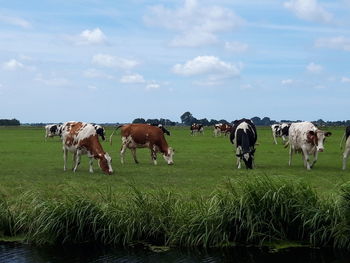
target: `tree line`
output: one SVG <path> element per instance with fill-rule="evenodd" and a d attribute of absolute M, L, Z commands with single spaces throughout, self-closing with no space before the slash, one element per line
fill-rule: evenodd
<path fill-rule="evenodd" d="M 0 126 L 18 126 L 20 125 L 20 121 L 16 119 L 0 119 Z"/>
<path fill-rule="evenodd" d="M 193 116 L 193 114 L 188 111 L 180 115 L 181 123 L 169 120 L 170 119 L 150 119 L 144 120 L 146 119 L 140 118 L 134 119 L 132 123 L 136 123 L 161 124 L 165 126 L 178 126 L 182 125 L 185 126 L 189 126 L 194 123 L 201 124 L 205 126 L 212 126 L 219 123 L 223 123 L 228 124 L 233 123 L 234 120 L 229 121 L 224 119 L 217 120 L 213 119 L 208 120 L 207 118 L 199 119 Z M 258 126 L 269 126 L 273 124 L 285 122 L 286 123 L 301 122 L 303 120 L 283 120 L 279 121 L 273 120 L 268 117 L 261 118 L 256 116 L 251 118 L 254 124 Z M 350 126 L 350 120 L 342 121 L 324 121 L 321 119 L 312 122 L 318 126 Z"/>

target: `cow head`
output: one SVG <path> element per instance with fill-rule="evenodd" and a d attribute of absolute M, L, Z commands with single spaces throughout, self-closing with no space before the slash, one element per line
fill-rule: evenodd
<path fill-rule="evenodd" d="M 100 126 L 96 129 L 96 133 L 100 136 L 101 136 L 101 137 L 104 142 L 105 138 L 105 129 Z"/>
<path fill-rule="evenodd" d="M 99 167 L 101 168 L 104 173 L 109 174 L 109 175 L 113 173 L 113 170 L 111 165 L 112 159 L 109 155 L 110 154 L 106 153 L 104 154 L 99 154 L 97 158 L 98 160 Z"/>
<path fill-rule="evenodd" d="M 236 154 L 236 156 L 243 160 L 247 169 L 253 169 L 254 160 L 254 156 L 255 150 L 254 148 L 252 149 L 248 152 L 244 153 Z"/>
<path fill-rule="evenodd" d="M 172 165 L 174 164 L 173 161 L 173 157 L 175 150 L 174 150 L 170 147 L 169 146 L 167 153 L 164 153 L 163 156 L 165 160 L 168 164 L 168 165 Z"/>
<path fill-rule="evenodd" d="M 326 132 L 319 130 L 315 130 L 317 131 L 309 131 L 307 134 L 307 142 L 308 142 L 314 146 L 316 146 L 316 150 L 319 152 L 323 152 L 324 150 L 324 142 L 327 136 L 328 137 L 332 135 L 332 133 L 330 132 Z"/>

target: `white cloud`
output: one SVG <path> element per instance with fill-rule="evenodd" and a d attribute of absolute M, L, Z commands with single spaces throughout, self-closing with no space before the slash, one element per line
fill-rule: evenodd
<path fill-rule="evenodd" d="M 184 6 L 174 9 L 167 8 L 163 6 L 154 6 L 150 9 L 150 13 L 144 17 L 145 23 L 151 26 L 158 26 L 176 32 L 177 34 L 171 42 L 171 46 L 182 46 L 195 47 L 203 45 L 210 44 L 217 42 L 217 33 L 225 31 L 229 31 L 243 23 L 243 19 L 239 17 L 231 10 L 217 6 L 203 6 L 203 3 L 199 4 L 197 0 L 184 0 Z"/>
<path fill-rule="evenodd" d="M 284 2 L 284 7 L 290 10 L 298 17 L 305 20 L 309 21 L 326 23 L 330 23 L 333 19 L 333 15 L 325 10 L 317 1 L 318 0 L 291 0 L 287 2 Z"/>
<path fill-rule="evenodd" d="M 106 39 L 107 39 L 103 32 L 98 28 L 96 28 L 92 30 L 88 30 L 88 29 L 81 32 L 79 36 L 77 37 L 76 44 L 81 45 L 88 45 L 101 44 L 105 43 Z"/>
<path fill-rule="evenodd" d="M 350 83 L 350 78 L 346 77 L 342 77 L 341 80 L 342 83 Z"/>
<path fill-rule="evenodd" d="M 338 36 L 340 37 L 327 38 L 323 38 L 316 40 L 315 46 L 321 48 L 325 48 L 336 49 L 346 51 L 350 51 L 350 38 L 342 37 L 344 36 Z"/>
<path fill-rule="evenodd" d="M 152 90 L 156 90 L 160 88 L 160 85 L 156 83 L 151 83 L 146 86 L 146 90 L 150 90 L 148 91 Z"/>
<path fill-rule="evenodd" d="M 323 85 L 317 85 L 312 88 L 316 89 L 327 89 L 327 87 Z"/>
<path fill-rule="evenodd" d="M 225 49 L 229 51 L 234 52 L 241 53 L 247 51 L 248 47 L 248 45 L 247 44 L 235 41 L 231 42 L 225 42 Z"/>
<path fill-rule="evenodd" d="M 21 18 L 17 17 L 8 16 L 4 15 L 0 15 L 0 22 L 12 25 L 17 26 L 24 28 L 30 28 L 31 26 L 31 24 L 27 21 Z"/>
<path fill-rule="evenodd" d="M 15 59 L 10 59 L 10 60 L 4 63 L 3 64 L 3 69 L 11 71 L 14 71 L 20 69 L 25 69 L 25 68 L 24 64 L 23 64 Z"/>
<path fill-rule="evenodd" d="M 70 85 L 70 83 L 67 79 L 63 78 L 54 77 L 48 78 L 43 78 L 41 74 L 39 74 L 34 80 L 39 82 L 45 85 L 50 86 L 60 87 L 61 86 L 66 86 Z"/>
<path fill-rule="evenodd" d="M 315 73 L 320 73 L 323 69 L 324 68 L 320 65 L 313 63 L 315 62 L 310 62 L 312 63 L 308 64 L 306 68 L 308 72 Z"/>
<path fill-rule="evenodd" d="M 173 68 L 173 72 L 176 74 L 187 76 L 200 75 L 207 74 L 211 76 L 223 77 L 226 76 L 238 76 L 242 67 L 242 64 L 237 65 L 233 65 L 233 64 L 222 61 L 218 58 L 214 56 L 200 56 L 188 61 L 184 64 L 176 64 Z"/>
<path fill-rule="evenodd" d="M 139 62 L 132 60 L 117 57 L 106 54 L 96 54 L 98 55 L 94 55 L 92 59 L 92 63 L 96 65 L 106 67 L 119 69 L 128 70 L 133 68 L 139 64 Z"/>
<path fill-rule="evenodd" d="M 113 76 L 110 75 L 98 70 L 94 69 L 88 69 L 83 72 L 83 75 L 88 78 L 96 78 L 109 79 L 113 79 Z"/>
<path fill-rule="evenodd" d="M 131 75 L 126 75 L 122 76 L 122 78 L 120 80 L 121 83 L 126 83 L 133 84 L 140 83 L 144 83 L 145 81 L 142 75 L 138 74 L 129 74 Z"/>
<path fill-rule="evenodd" d="M 253 88 L 252 85 L 248 84 L 243 84 L 245 85 L 241 85 L 240 88 L 242 90 L 249 90 Z"/>
<path fill-rule="evenodd" d="M 286 80 L 282 80 L 281 83 L 283 85 L 289 85 L 294 83 L 295 81 L 291 79 L 284 79 Z"/>
<path fill-rule="evenodd" d="M 92 85 L 88 85 L 88 87 L 86 87 L 90 90 L 97 90 L 97 87 Z"/>

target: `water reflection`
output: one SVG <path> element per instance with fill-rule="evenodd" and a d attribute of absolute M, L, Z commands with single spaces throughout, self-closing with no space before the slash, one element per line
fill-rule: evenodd
<path fill-rule="evenodd" d="M 78 263 L 82 262 L 91 263 L 102 263 L 107 262 L 130 263 L 151 262 L 168 263 L 172 262 L 177 263 L 190 263 L 203 262 L 207 263 L 218 262 L 260 263 L 272 262 L 295 263 L 317 263 L 341 263 L 350 262 L 350 255 L 348 252 L 336 251 L 329 249 L 313 249 L 301 248 L 289 249 L 276 253 L 267 252 L 267 250 L 254 248 L 238 248 L 207 250 L 187 250 L 173 249 L 163 252 L 153 252 L 146 248 L 128 249 L 129 250 L 102 247 L 89 245 L 79 246 L 49 247 L 40 248 L 22 244 L 6 243 L 0 243 L 0 263 Z"/>

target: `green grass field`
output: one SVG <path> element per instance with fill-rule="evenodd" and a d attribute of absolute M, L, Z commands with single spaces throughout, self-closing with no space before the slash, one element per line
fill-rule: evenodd
<path fill-rule="evenodd" d="M 148 149 L 138 149 L 137 154 L 140 164 L 135 164 L 128 149 L 126 156 L 126 163 L 121 166 L 119 152 L 121 142 L 119 131 L 114 135 L 112 147 L 107 141 L 102 142 L 103 148 L 112 155 L 114 175 L 108 176 L 103 174 L 95 161 L 93 174 L 88 173 L 88 158 L 83 155 L 81 164 L 76 174 L 69 170 L 64 173 L 61 140 L 57 137 L 44 141 L 44 128 L 18 127 L 14 128 L 6 127 L 0 129 L 0 192 L 10 199 L 26 192 L 35 192 L 46 197 L 59 197 L 65 194 L 66 190 L 86 193 L 93 198 L 102 192 L 111 191 L 121 198 L 125 197 L 130 190 L 130 185 L 135 185 L 138 189 L 146 192 L 162 189 L 171 191 L 179 194 L 185 198 L 200 195 L 207 197 L 216 189 L 223 189 L 228 183 L 241 184 L 254 178 L 263 176 L 295 182 L 306 182 L 322 195 L 327 194 L 338 193 L 339 187 L 350 179 L 350 168 L 346 171 L 341 170 L 341 152 L 339 145 L 344 128 L 334 128 L 326 129 L 334 134 L 327 139 L 325 145 L 325 152 L 319 154 L 319 160 L 312 171 L 306 171 L 302 164 L 301 155 L 294 156 L 292 167 L 288 167 L 288 150 L 283 147 L 280 139 L 278 145 L 273 145 L 270 127 L 258 127 L 258 144 L 256 154 L 256 170 L 237 169 L 233 148 L 229 141 L 228 137 L 223 136 L 214 138 L 212 127 L 206 127 L 204 135 L 190 136 L 189 128 L 177 128 L 169 127 L 172 136 L 165 136 L 168 142 L 175 150 L 174 165 L 169 167 L 158 153 L 158 165 L 154 166 L 151 162 L 150 154 Z M 72 167 L 71 155 L 69 155 L 68 167 Z M 111 133 L 113 129 L 107 129 L 107 138 Z"/>

